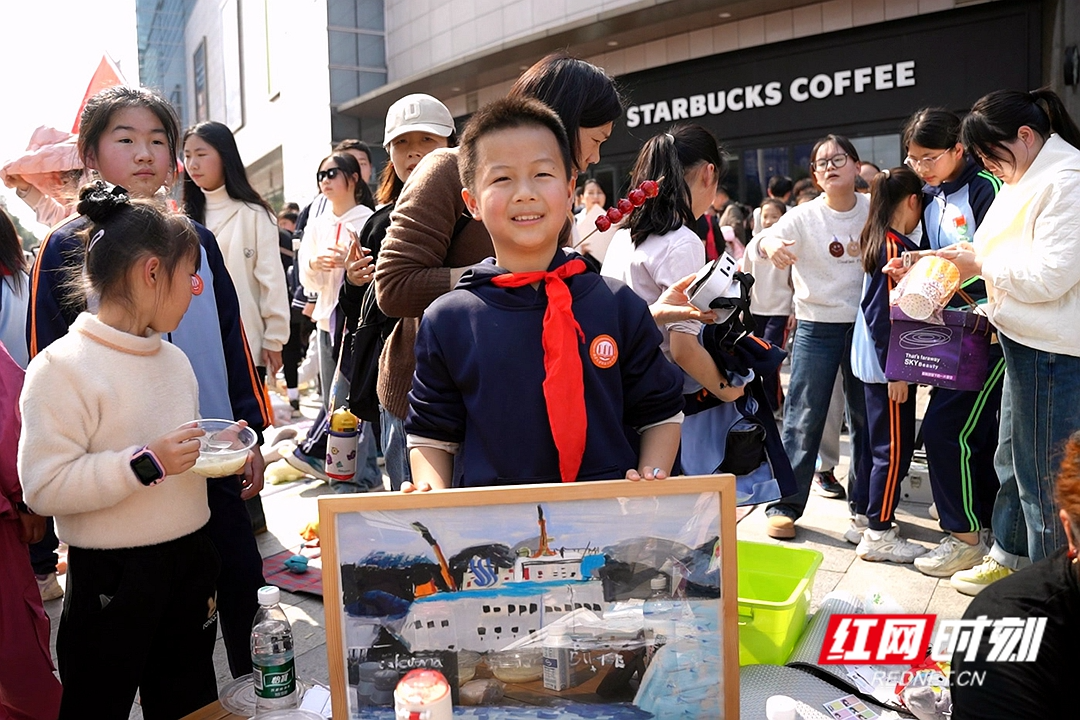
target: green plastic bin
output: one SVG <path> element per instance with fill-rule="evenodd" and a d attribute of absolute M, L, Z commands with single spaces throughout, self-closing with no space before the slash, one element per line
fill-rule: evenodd
<path fill-rule="evenodd" d="M 762 664 L 785 665 L 805 627 L 807 613 L 811 598 L 814 576 L 824 556 L 818 551 L 767 544 L 738 541 L 738 613 L 740 652 L 740 665 Z"/>

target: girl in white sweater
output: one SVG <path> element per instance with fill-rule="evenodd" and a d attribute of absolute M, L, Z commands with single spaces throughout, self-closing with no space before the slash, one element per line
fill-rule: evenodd
<path fill-rule="evenodd" d="M 70 546 L 65 605 L 57 641 L 58 666 L 64 688 L 60 718 L 84 717 L 91 707 L 96 718 L 126 718 L 138 690 L 145 718 L 179 718 L 217 698 L 212 654 L 217 632 L 215 589 L 219 565 L 217 553 L 202 529 L 209 519 L 206 480 L 190 472 L 199 454 L 201 430 L 191 425 L 198 415 L 198 384 L 183 351 L 161 338 L 176 329 L 188 307 L 200 256 L 198 236 L 185 217 L 165 214 L 149 201 L 130 200 L 121 187 L 110 193 L 101 183 L 85 188 L 77 210 L 89 219 L 83 288 L 73 277 L 72 292 L 89 292 L 99 300 L 97 314 L 81 313 L 67 334 L 44 349 L 30 362 L 20 403 L 24 424 L 17 457 L 25 502 L 35 513 L 54 516 L 58 535 Z"/>
<path fill-rule="evenodd" d="M 240 302 L 241 317 L 252 357 L 272 377 L 282 365 L 281 351 L 290 334 L 289 298 L 280 258 L 278 229 L 271 208 L 250 184 L 233 135 L 227 126 L 213 121 L 197 124 L 185 133 L 183 143 L 185 171 L 183 195 L 185 212 L 194 220 L 205 225 L 216 237 Z"/>

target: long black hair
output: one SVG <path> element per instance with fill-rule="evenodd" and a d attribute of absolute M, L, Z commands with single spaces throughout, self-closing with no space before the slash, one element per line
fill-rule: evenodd
<path fill-rule="evenodd" d="M 881 268 L 881 250 L 890 227 L 893 214 L 898 206 L 910 196 L 922 196 L 923 182 L 915 172 L 905 166 L 901 166 L 882 171 L 875 176 L 870 185 L 870 201 L 868 218 L 860 236 L 860 242 L 863 270 L 870 275 Z"/>
<path fill-rule="evenodd" d="M 27 265 L 20 238 L 12 221 L 5 211 L 0 208 L 0 278 L 5 275 L 15 275 L 19 272 L 26 272 Z M 11 284 L 17 294 L 21 287 L 21 282 L 16 281 Z"/>
<path fill-rule="evenodd" d="M 599 67 L 563 53 L 553 53 L 540 60 L 522 74 L 509 91 L 508 96 L 525 96 L 539 99 L 555 111 L 564 125 L 570 145 L 572 160 L 576 167 L 580 152 L 579 129 L 600 127 L 619 118 L 623 110 L 623 102 L 614 80 Z M 586 168 L 575 168 L 580 171 Z"/>
<path fill-rule="evenodd" d="M 662 180 L 657 197 L 647 200 L 644 205 L 634 209 L 627 222 L 634 246 L 638 246 L 651 234 L 663 235 L 685 225 L 693 227 L 697 220 L 693 213 L 690 190 L 685 178 L 686 173 L 696 166 L 705 163 L 715 165 L 717 182 L 723 175 L 723 160 L 716 140 L 710 132 L 699 125 L 682 124 L 673 127 L 667 132 L 655 136 L 646 142 L 639 154 L 632 173 L 631 185 L 636 187 L 646 180 Z"/>
<path fill-rule="evenodd" d="M 1080 149 L 1080 129 L 1068 113 L 1059 96 L 1047 87 L 1030 92 L 1000 90 L 989 93 L 978 100 L 961 124 L 960 139 L 968 152 L 999 161 L 1016 162 L 1005 143 L 1016 139 L 1020 126 L 1027 126 L 1039 134 L 1044 141 L 1053 133 L 1058 133 L 1061 138 L 1076 148 Z"/>
<path fill-rule="evenodd" d="M 233 199 L 264 208 L 273 220 L 275 216 L 272 208 L 251 185 L 233 135 L 227 126 L 215 121 L 205 121 L 190 128 L 184 133 L 183 142 L 193 135 L 197 136 L 209 144 L 220 155 L 225 187 L 228 195 Z M 196 222 L 205 223 L 206 198 L 202 190 L 191 178 L 185 169 L 183 187 L 183 204 L 185 213 Z"/>

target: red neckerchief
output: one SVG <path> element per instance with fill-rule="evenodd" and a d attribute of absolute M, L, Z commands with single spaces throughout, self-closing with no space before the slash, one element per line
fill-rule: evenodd
<path fill-rule="evenodd" d="M 563 279 L 585 272 L 587 268 L 582 259 L 573 259 L 551 271 L 512 273 L 493 276 L 490 281 L 498 287 L 511 288 L 538 282 L 544 282 L 548 303 L 544 316 L 542 340 L 544 351 L 545 378 L 543 388 L 552 435 L 559 454 L 560 475 L 563 482 L 575 482 L 584 452 L 587 426 L 582 366 L 578 343 L 585 341 L 584 335 L 572 312 L 572 296 Z"/>

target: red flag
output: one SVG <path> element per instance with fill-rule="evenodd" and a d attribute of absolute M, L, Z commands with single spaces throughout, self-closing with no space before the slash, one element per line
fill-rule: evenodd
<path fill-rule="evenodd" d="M 91 79 L 75 117 L 71 133 L 78 134 L 81 116 L 89 99 L 105 88 L 124 84 L 124 79 L 118 67 L 107 55 L 103 56 Z"/>

